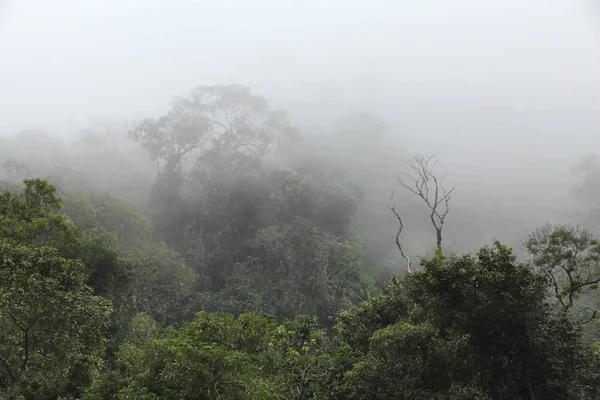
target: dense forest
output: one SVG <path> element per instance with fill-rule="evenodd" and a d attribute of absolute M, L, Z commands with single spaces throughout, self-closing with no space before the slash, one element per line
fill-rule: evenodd
<path fill-rule="evenodd" d="M 590 156 L 572 169 L 579 178 L 572 193 L 588 203 L 579 213 L 584 225 L 541 224 L 534 228 L 517 219 L 499 224 L 497 212 L 478 213 L 456 200 L 460 192 L 438 163 L 443 156 L 414 152 L 397 145 L 396 132 L 374 113 L 351 113 L 328 132 L 317 135 L 299 131 L 283 111 L 271 109 L 265 99 L 244 86 L 200 86 L 174 101 L 166 115 L 139 121 L 129 126 L 94 127 L 66 141 L 39 130 L 26 130 L 13 137 L 0 137 L 1 184 L 0 213 L 0 398 L 25 400 L 234 399 L 403 399 L 425 400 L 600 399 L 600 240 L 592 228 L 600 223 L 600 162 Z M 499 235 L 512 237 L 509 243 L 493 240 Z"/>

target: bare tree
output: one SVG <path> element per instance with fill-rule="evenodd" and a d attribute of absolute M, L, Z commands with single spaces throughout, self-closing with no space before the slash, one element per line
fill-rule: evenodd
<path fill-rule="evenodd" d="M 404 225 L 401 217 L 396 210 L 396 205 L 392 206 L 388 206 L 393 213 L 396 217 L 399 223 L 399 228 L 396 235 L 395 241 L 398 248 L 402 257 L 406 260 L 407 264 L 406 271 L 411 274 L 412 270 L 412 265 L 410 257 L 406 255 L 402 247 L 400 240 L 400 236 L 404 228 Z"/>
<path fill-rule="evenodd" d="M 417 154 L 411 158 L 407 164 L 406 172 L 399 174 L 397 178 L 397 184 L 413 193 L 423 200 L 430 210 L 430 220 L 436 232 L 436 247 L 440 252 L 442 245 L 442 235 L 445 219 L 449 211 L 449 202 L 455 187 L 447 191 L 443 184 L 444 176 L 437 175 L 435 170 L 438 160 L 437 156 Z"/>

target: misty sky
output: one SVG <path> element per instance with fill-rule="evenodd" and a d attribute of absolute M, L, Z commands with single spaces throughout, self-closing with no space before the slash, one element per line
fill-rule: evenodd
<path fill-rule="evenodd" d="M 549 168 L 564 172 L 575 158 L 600 149 L 600 9 L 593 1 L 573 0 L 223 0 L 0 0 L 0 130 L 9 134 L 23 128 L 45 128 L 59 133 L 90 124 L 92 119 L 131 119 L 165 111 L 172 96 L 184 94 L 196 84 L 245 83 L 267 98 L 273 106 L 287 108 L 294 123 L 305 126 L 333 123 L 343 113 L 352 109 L 374 109 L 399 130 L 403 141 L 411 146 L 442 152 L 454 165 L 463 168 L 463 181 L 487 168 L 490 176 L 528 174 L 527 168 Z M 495 157 L 501 164 L 488 163 Z"/>

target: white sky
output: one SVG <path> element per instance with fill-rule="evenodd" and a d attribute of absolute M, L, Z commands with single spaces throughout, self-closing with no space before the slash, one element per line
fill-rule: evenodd
<path fill-rule="evenodd" d="M 412 145 L 445 152 L 455 165 L 464 167 L 465 179 L 487 168 L 497 175 L 524 174 L 524 168 L 557 168 L 563 172 L 577 156 L 600 150 L 600 9 L 593 1 L 571 0 L 145 0 L 0 0 L 0 96 L 0 131 L 10 133 L 26 127 L 44 128 L 58 132 L 89 124 L 93 118 L 135 118 L 163 111 L 173 95 L 184 94 L 196 84 L 239 83 L 250 85 L 274 105 L 289 109 L 293 122 L 306 125 L 328 121 L 351 108 L 371 107 L 400 129 Z"/>

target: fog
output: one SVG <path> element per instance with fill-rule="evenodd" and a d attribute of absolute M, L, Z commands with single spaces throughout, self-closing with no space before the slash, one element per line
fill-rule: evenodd
<path fill-rule="evenodd" d="M 418 151 L 440 154 L 439 168 L 447 173 L 449 184 L 457 186 L 454 218 L 485 216 L 482 243 L 493 237 L 515 244 L 519 242 L 510 230 L 516 221 L 528 229 L 548 221 L 574 221 L 574 214 L 584 207 L 571 193 L 579 180 L 570 170 L 583 156 L 599 152 L 600 136 L 600 10 L 592 1 L 536 0 L 335 1 L 311 0 L 229 1 L 154 0 L 57 1 L 5 0 L 0 10 L 0 132 L 9 137 L 24 129 L 44 130 L 67 141 L 72 139 L 74 132 L 103 125 L 117 127 L 142 118 L 159 116 L 168 110 L 172 96 L 183 95 L 198 84 L 244 84 L 267 99 L 271 107 L 286 109 L 292 123 L 317 144 L 324 133 L 334 129 L 349 112 L 371 112 L 387 123 L 393 139 L 387 149 L 398 148 L 397 163 L 385 163 L 367 179 L 379 178 L 372 205 L 390 223 L 378 231 L 382 241 L 393 243 L 395 220 L 386 208 L 396 169 L 402 168 L 405 155 Z M 141 172 L 135 183 L 152 182 L 154 172 Z M 142 164 L 149 169 L 144 153 L 136 155 Z M 360 152 L 344 154 L 360 161 Z M 337 143 L 329 143 L 327 149 L 339 148 Z M 372 143 L 375 154 L 381 143 Z"/>

